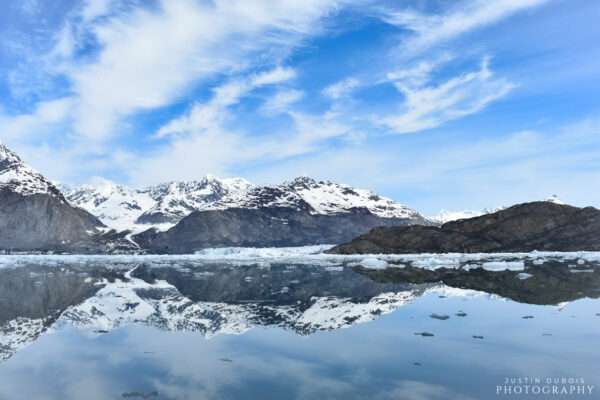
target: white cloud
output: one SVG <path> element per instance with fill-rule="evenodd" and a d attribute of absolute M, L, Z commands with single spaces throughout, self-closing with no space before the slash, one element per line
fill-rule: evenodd
<path fill-rule="evenodd" d="M 327 87 L 323 90 L 323 94 L 328 97 L 334 100 L 337 100 L 346 96 L 354 90 L 360 86 L 360 82 L 357 78 L 350 77 L 335 83 Z"/>
<path fill-rule="evenodd" d="M 81 16 L 85 22 L 89 22 L 99 17 L 105 16 L 110 13 L 111 9 L 115 4 L 116 0 L 86 0 L 83 5 L 81 12 Z"/>
<path fill-rule="evenodd" d="M 261 108 L 261 111 L 266 114 L 276 114 L 285 112 L 289 111 L 290 106 L 302 99 L 304 96 L 304 92 L 300 90 L 294 89 L 287 89 L 278 91 L 271 97 L 267 99 Z"/>
<path fill-rule="evenodd" d="M 38 103 L 35 109 L 30 113 L 15 116 L 3 114 L 0 109 L 0 131 L 4 140 L 13 141 L 26 141 L 32 139 L 32 137 L 41 137 L 46 136 L 53 125 L 59 124 L 66 121 L 73 103 L 73 98 L 64 98 Z"/>
<path fill-rule="evenodd" d="M 82 20 L 87 26 L 66 31 L 55 53 L 63 56 L 61 69 L 72 82 L 74 92 L 79 100 L 75 123 L 75 131 L 82 136 L 100 140 L 111 136 L 120 120 L 137 111 L 162 107 L 186 93 L 194 84 L 217 74 L 239 71 L 256 65 L 277 63 L 283 55 L 307 36 L 320 31 L 320 19 L 335 11 L 340 1 L 330 0 L 282 0 L 277 2 L 259 0 L 249 3 L 243 0 L 204 2 L 189 0 L 162 0 L 156 10 L 137 8 L 127 13 L 96 20 L 95 16 L 107 13 L 108 1 L 91 2 L 84 10 L 87 16 Z M 94 37 L 101 50 L 90 62 L 82 62 L 71 57 L 74 40 L 84 40 L 78 36 L 83 32 Z M 281 68 L 273 70 L 271 76 L 255 76 L 257 86 L 291 78 L 292 70 Z M 259 56 L 260 51 L 268 51 L 269 58 Z"/>
<path fill-rule="evenodd" d="M 381 12 L 382 19 L 389 23 L 412 31 L 415 35 L 404 42 L 404 51 L 421 52 L 442 42 L 446 42 L 468 32 L 497 22 L 515 13 L 546 3 L 549 0 L 498 0 L 494 1 L 484 0 L 469 0 L 456 3 L 449 12 L 442 14 L 424 14 L 411 10 L 396 10 L 386 9 Z"/>
<path fill-rule="evenodd" d="M 404 96 L 404 101 L 398 114 L 381 117 L 380 123 L 390 128 L 396 133 L 413 133 L 437 127 L 446 122 L 453 120 L 478 112 L 494 101 L 503 97 L 516 86 L 503 78 L 495 78 L 489 67 L 489 60 L 485 57 L 478 71 L 474 71 L 457 76 L 437 85 L 425 85 L 428 81 L 427 76 L 431 69 L 431 64 L 421 64 L 412 70 L 397 72 L 389 76 L 393 78 L 401 78 L 393 82 L 396 87 Z"/>
<path fill-rule="evenodd" d="M 257 87 L 276 84 L 288 81 L 296 77 L 296 71 L 291 68 L 286 68 L 279 66 L 277 68 L 255 75 L 251 82 L 252 87 Z"/>
<path fill-rule="evenodd" d="M 264 86 L 282 83 L 295 78 L 296 72 L 290 68 L 277 67 L 271 70 L 261 72 L 248 78 L 239 78 L 226 83 L 214 89 L 211 100 L 203 104 L 199 103 L 193 106 L 189 112 L 168 122 L 157 131 L 154 137 L 159 138 L 163 138 L 169 135 L 178 134 L 198 134 L 205 130 L 214 129 L 219 129 L 223 123 L 229 116 L 228 107 L 237 104 L 242 98 L 255 89 Z"/>

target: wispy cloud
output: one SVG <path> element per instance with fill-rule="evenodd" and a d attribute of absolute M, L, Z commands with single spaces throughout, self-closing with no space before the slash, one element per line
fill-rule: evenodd
<path fill-rule="evenodd" d="M 360 86 L 360 81 L 356 78 L 350 77 L 343 80 L 337 82 L 326 87 L 322 92 L 324 95 L 334 100 L 340 99 L 350 94 L 352 91 Z"/>
<path fill-rule="evenodd" d="M 287 112 L 294 103 L 296 103 L 304 97 L 304 92 L 300 90 L 294 89 L 285 89 L 277 91 L 274 95 L 267 99 L 261 108 L 261 111 L 267 115 Z"/>
<path fill-rule="evenodd" d="M 175 134 L 198 134 L 210 129 L 220 129 L 225 119 L 229 116 L 228 112 L 228 108 L 238 103 L 246 95 L 252 91 L 263 86 L 279 84 L 295 78 L 296 72 L 290 68 L 279 67 L 253 75 L 247 78 L 239 78 L 226 83 L 218 87 L 213 90 L 214 96 L 206 103 L 194 105 L 190 111 L 186 114 L 170 121 L 159 129 L 153 137 L 160 138 Z"/>
<path fill-rule="evenodd" d="M 396 133 L 413 133 L 437 127 L 447 122 L 478 112 L 494 101 L 500 99 L 513 89 L 515 85 L 507 80 L 500 78 L 495 78 L 489 67 L 489 58 L 483 58 L 479 70 L 459 75 L 438 84 L 429 84 L 429 75 L 434 67 L 432 63 L 422 63 L 409 70 L 397 71 L 388 75 L 397 89 L 404 95 L 404 101 L 397 115 L 389 115 L 378 118 L 382 124 L 386 125 Z"/>
<path fill-rule="evenodd" d="M 412 31 L 413 35 L 403 42 L 403 51 L 422 52 L 440 43 L 448 41 L 468 32 L 497 22 L 515 13 L 546 3 L 549 0 L 499 0 L 495 1 L 477 0 L 454 2 L 452 9 L 440 14 L 425 14 L 409 9 L 400 10 L 394 9 L 380 9 L 380 17 L 388 23 Z"/>
<path fill-rule="evenodd" d="M 166 105 L 189 90 L 190 86 L 216 74 L 238 71 L 264 63 L 276 63 L 292 48 L 308 35 L 317 33 L 320 28 L 318 20 L 334 10 L 338 2 L 331 0 L 311 0 L 300 2 L 289 0 L 277 2 L 255 1 L 250 7 L 246 1 L 232 1 L 200 2 L 192 0 L 161 1 L 156 9 L 137 8 L 107 19 L 94 18 L 108 10 L 107 2 L 96 2 L 84 9 L 84 17 L 75 20 L 78 27 L 71 27 L 57 45 L 59 55 L 63 55 L 61 69 L 73 85 L 73 91 L 78 102 L 75 121 L 75 130 L 78 134 L 94 139 L 110 137 L 119 121 L 133 112 L 161 107 Z M 91 39 L 98 48 L 98 54 L 89 61 L 73 59 L 73 41 Z M 251 55 L 266 49 L 270 52 L 269 60 Z M 275 74 L 286 74 L 286 70 L 275 70 Z M 280 79 L 276 76 L 260 79 Z"/>

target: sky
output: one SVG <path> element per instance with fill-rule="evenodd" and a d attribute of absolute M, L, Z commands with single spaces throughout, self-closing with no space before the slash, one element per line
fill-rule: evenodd
<path fill-rule="evenodd" d="M 585 0 L 156 0 L 22 0 L 0 4 L 0 140 L 46 176 L 61 183 L 77 185 L 102 177 L 136 188 L 165 181 L 198 179 L 207 174 L 225 177 L 239 176 L 259 184 L 277 183 L 303 175 L 373 190 L 426 213 L 503 206 L 557 195 L 562 201 L 581 206 L 600 206 L 600 60 L 600 2 Z"/>

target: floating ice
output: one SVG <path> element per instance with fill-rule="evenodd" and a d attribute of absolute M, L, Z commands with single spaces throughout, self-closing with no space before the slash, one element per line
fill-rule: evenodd
<path fill-rule="evenodd" d="M 484 262 L 482 265 L 483 269 L 490 271 L 505 271 L 503 270 L 517 271 L 524 270 L 525 266 L 523 261 L 491 261 L 489 262 Z"/>
<path fill-rule="evenodd" d="M 519 273 L 518 275 L 517 273 L 517 278 L 521 280 L 525 280 L 530 278 L 534 276 L 533 275 L 528 273 Z"/>

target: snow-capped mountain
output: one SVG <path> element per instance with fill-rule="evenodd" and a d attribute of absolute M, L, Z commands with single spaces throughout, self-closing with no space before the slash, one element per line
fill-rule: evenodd
<path fill-rule="evenodd" d="M 369 191 L 327 181 L 316 181 L 304 176 L 279 185 L 263 186 L 256 186 L 241 178 L 221 179 L 209 175 L 197 181 L 167 183 L 140 189 L 131 189 L 102 180 L 96 185 L 87 185 L 68 192 L 67 197 L 72 204 L 82 208 L 97 216 L 106 225 L 119 231 L 127 229 L 137 233 L 152 227 L 162 230 L 166 230 L 194 211 L 219 210 L 234 208 L 256 209 L 263 208 L 289 208 L 305 211 L 315 215 L 330 215 L 350 212 L 354 208 L 366 208 L 375 216 L 385 218 L 423 219 L 417 212 L 403 205 Z"/>
<path fill-rule="evenodd" d="M 211 176 L 207 176 L 198 181 L 180 182 L 171 182 L 139 189 L 133 189 L 102 179 L 96 180 L 96 183 L 79 187 L 67 192 L 67 199 L 74 205 L 84 209 L 96 216 L 108 226 L 118 231 L 129 230 L 137 233 L 153 227 L 162 230 L 168 229 L 192 211 L 208 209 L 217 201 L 234 192 L 246 190 L 251 184 L 240 178 L 232 179 L 219 179 Z"/>
<path fill-rule="evenodd" d="M 23 162 L 23 160 L 15 153 L 0 143 L 0 189 L 5 188 L 25 196 L 37 194 L 47 194 L 62 198 L 58 189 L 51 182 L 38 172 Z"/>
<path fill-rule="evenodd" d="M 308 211 L 312 214 L 329 215 L 349 212 L 352 208 L 365 208 L 378 217 L 387 218 L 411 218 L 420 217 L 417 212 L 388 198 L 382 197 L 368 190 L 354 188 L 349 186 L 326 181 L 317 181 L 308 177 L 299 177 L 293 180 L 280 185 L 268 186 L 256 186 L 245 192 L 238 192 L 219 201 L 214 207 L 219 208 L 230 208 L 234 207 L 249 208 L 276 207 L 289 207 Z"/>
<path fill-rule="evenodd" d="M 130 229 L 135 225 L 137 220 L 144 211 L 154 206 L 155 201 L 149 194 L 134 190 L 128 188 L 103 179 L 97 179 L 95 185 L 85 185 L 71 191 L 67 192 L 67 198 L 72 204 L 84 209 L 96 216 L 106 225 L 119 231 Z"/>
<path fill-rule="evenodd" d="M 171 182 L 143 189 L 139 192 L 146 194 L 155 201 L 155 204 L 144 212 L 139 219 L 139 223 L 175 223 L 195 210 L 211 209 L 215 203 L 227 197 L 246 192 L 252 185 L 247 181 L 241 178 L 220 179 L 208 174 L 199 181 L 177 182 Z"/>

